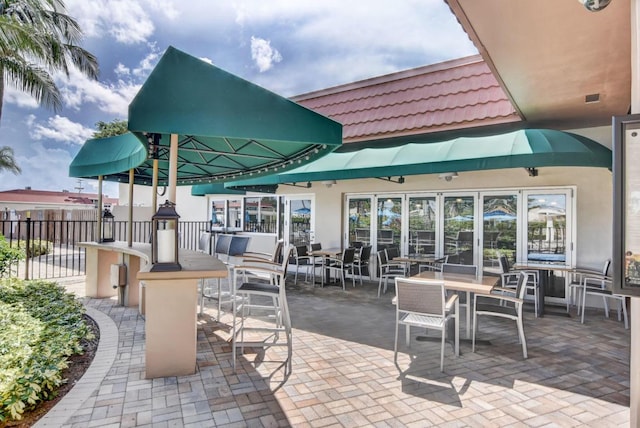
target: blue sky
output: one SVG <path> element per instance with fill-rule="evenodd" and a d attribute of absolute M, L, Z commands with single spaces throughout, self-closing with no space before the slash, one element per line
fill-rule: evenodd
<path fill-rule="evenodd" d="M 7 87 L 0 127 L 0 145 L 14 147 L 16 159 L 23 172 L 17 176 L 6 172 L 0 173 L 0 190 L 23 188 L 76 191 L 78 180 L 68 177 L 68 166 L 84 141 L 92 135 L 96 122 L 126 119 L 128 105 L 166 48 L 170 45 L 210 62 L 223 69 L 286 97 L 367 78 L 474 54 L 476 50 L 443 0 L 268 0 L 65 0 L 68 12 L 80 23 L 85 35 L 83 46 L 97 56 L 100 64 L 100 79 L 92 82 L 73 70 L 70 80 L 62 75 L 55 77 L 64 97 L 64 107 L 58 113 L 38 107 L 32 98 Z M 98 182 L 83 180 L 84 191 L 95 191 Z M 117 197 L 117 185 L 105 185 L 105 193 Z"/>

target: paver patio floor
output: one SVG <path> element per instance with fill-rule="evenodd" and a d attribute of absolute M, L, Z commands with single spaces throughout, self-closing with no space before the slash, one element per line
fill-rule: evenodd
<path fill-rule="evenodd" d="M 397 367 L 393 361 L 393 348 L 395 315 L 391 291 L 377 300 L 377 282 L 346 290 L 336 287 L 315 288 L 310 284 L 286 285 L 293 328 L 293 373 L 286 379 L 282 365 L 286 348 L 255 349 L 240 358 L 236 375 L 231 371 L 230 314 L 223 315 L 221 323 L 214 321 L 214 302 L 199 319 L 198 334 L 197 374 L 190 376 L 144 380 L 144 320 L 135 309 L 118 306 L 115 299 L 86 299 L 87 306 L 107 314 L 117 328 L 117 355 L 97 389 L 90 394 L 77 410 L 70 411 L 64 427 L 215 427 L 271 427 L 446 426 L 499 427 L 503 426 L 568 427 L 577 426 L 612 427 L 629 425 L 629 359 L 630 333 L 614 315 L 606 320 L 601 309 L 589 311 L 584 326 L 577 317 L 548 316 L 536 319 L 531 311 L 525 313 L 525 330 L 530 358 L 524 360 L 513 321 L 481 319 L 477 338 L 491 342 L 480 344 L 472 354 L 470 343 L 461 343 L 462 356 L 455 358 L 450 346 L 445 350 L 445 373 L 439 371 L 440 341 L 413 341 L 410 348 L 405 346 L 402 333 Z"/>

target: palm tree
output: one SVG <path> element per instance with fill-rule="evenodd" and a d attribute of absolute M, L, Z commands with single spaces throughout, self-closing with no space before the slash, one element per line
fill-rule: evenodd
<path fill-rule="evenodd" d="M 60 93 L 51 75 L 57 71 L 63 71 L 68 77 L 71 64 L 91 79 L 96 79 L 98 74 L 98 64 L 95 56 L 78 46 L 82 33 L 76 21 L 66 14 L 66 10 L 62 0 L 0 0 L 0 118 L 2 113 L 2 103 L 5 84 L 10 84 L 22 91 L 30 94 L 41 104 L 58 112 L 62 104 Z"/>
<path fill-rule="evenodd" d="M 16 163 L 14 157 L 14 152 L 12 148 L 8 146 L 4 146 L 0 148 L 0 172 L 6 170 L 12 172 L 17 175 L 21 173 L 21 169 Z"/>

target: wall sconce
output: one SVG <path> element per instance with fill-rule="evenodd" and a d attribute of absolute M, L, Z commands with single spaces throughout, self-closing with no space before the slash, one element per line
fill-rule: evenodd
<path fill-rule="evenodd" d="M 320 183 L 324 185 L 328 188 L 332 187 L 333 185 L 337 184 L 337 181 L 335 180 L 325 180 Z"/>
<path fill-rule="evenodd" d="M 102 214 L 102 230 L 100 242 L 114 242 L 114 216 L 108 208 L 105 208 Z"/>
<path fill-rule="evenodd" d="M 178 220 L 180 216 L 175 212 L 175 204 L 167 200 L 164 204 L 160 205 L 157 212 L 152 218 L 152 250 L 151 271 L 177 271 L 182 270 L 178 260 Z"/>
<path fill-rule="evenodd" d="M 458 173 L 456 172 L 446 172 L 448 173 L 443 173 L 439 174 L 438 178 L 442 180 L 444 180 L 448 182 L 452 181 L 453 179 L 458 177 Z"/>

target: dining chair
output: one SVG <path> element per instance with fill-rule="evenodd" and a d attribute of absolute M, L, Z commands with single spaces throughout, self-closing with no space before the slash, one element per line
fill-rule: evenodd
<path fill-rule="evenodd" d="M 371 278 L 371 272 L 369 268 L 372 249 L 372 245 L 367 245 L 360 248 L 353 265 L 353 274 L 358 275 L 360 284 L 361 285 L 363 284 L 362 279 L 363 274 Z"/>
<path fill-rule="evenodd" d="M 283 254 L 282 262 L 278 264 L 265 260 L 251 260 L 245 265 L 234 266 L 232 270 L 232 277 L 234 288 L 232 338 L 232 362 L 234 374 L 236 370 L 237 350 L 240 349 L 240 354 L 244 354 L 244 347 L 258 347 L 287 346 L 287 357 L 285 361 L 285 374 L 290 374 L 292 370 L 292 330 L 287 300 L 285 283 L 288 265 L 293 248 L 289 247 Z M 284 341 L 280 339 L 280 334 L 284 335 Z"/>
<path fill-rule="evenodd" d="M 295 265 L 295 276 L 294 283 L 297 284 L 298 275 L 300 266 L 305 266 L 305 283 L 308 279 L 308 276 L 310 268 L 313 264 L 313 256 L 308 254 L 308 250 L 306 245 L 296 245 L 292 254 L 291 258 L 290 263 Z"/>
<path fill-rule="evenodd" d="M 539 273 L 537 270 L 521 270 L 512 268 L 506 255 L 502 254 L 498 258 L 501 269 L 501 279 L 502 287 L 507 288 L 515 288 L 517 284 L 518 279 L 521 272 L 526 274 L 525 286 L 527 293 L 530 289 L 533 293 L 534 299 L 534 308 L 535 316 L 538 317 L 538 295 Z"/>
<path fill-rule="evenodd" d="M 495 294 L 475 294 L 474 299 L 473 331 L 472 348 L 472 352 L 475 352 L 476 335 L 478 330 L 478 316 L 489 316 L 503 318 L 513 320 L 516 322 L 520 343 L 522 344 L 523 358 L 528 358 L 527 351 L 526 340 L 523 325 L 522 309 L 526 292 L 525 282 L 526 280 L 526 273 L 520 271 L 515 289 L 511 288 L 498 287 L 494 288 Z"/>
<path fill-rule="evenodd" d="M 385 249 L 377 251 L 377 265 L 379 282 L 378 293 L 378 299 L 381 294 L 381 290 L 386 294 L 388 280 L 398 277 L 406 277 L 404 264 L 389 262 L 386 251 Z M 384 290 L 383 287 L 383 282 L 384 284 Z"/>
<path fill-rule="evenodd" d="M 284 239 L 279 239 L 275 244 L 273 249 L 271 253 L 261 252 L 244 252 L 242 256 L 242 260 L 248 260 L 252 259 L 261 260 L 266 260 L 270 261 L 274 263 L 282 263 L 282 255 L 284 247 Z"/>
<path fill-rule="evenodd" d="M 445 341 L 448 322 L 454 320 L 455 325 L 454 329 L 455 341 L 454 351 L 457 357 L 459 353 L 459 339 L 458 296 L 454 294 L 446 299 L 444 281 L 437 281 L 395 277 L 396 296 L 395 300 L 396 312 L 396 323 L 394 349 L 394 361 L 397 365 L 398 341 L 400 324 L 405 326 L 406 345 L 410 347 L 410 327 L 416 327 L 441 331 L 441 353 L 440 370 L 444 372 L 444 357 Z"/>
<path fill-rule="evenodd" d="M 575 305 L 579 315 L 581 311 L 582 296 L 581 296 L 584 286 L 584 278 L 588 276 L 592 278 L 603 277 L 609 276 L 609 271 L 611 263 L 611 259 L 605 260 L 601 270 L 585 268 L 577 268 L 569 271 L 570 279 L 567 301 L 567 313 L 570 309 L 570 305 Z M 606 303 L 606 298 L 602 300 Z"/>
<path fill-rule="evenodd" d="M 457 274 L 477 276 L 478 272 L 478 269 L 477 265 L 470 265 L 451 263 L 442 263 L 442 272 L 445 273 Z"/>
<path fill-rule="evenodd" d="M 596 276 L 583 276 L 582 305 L 581 323 L 584 324 L 585 311 L 586 307 L 586 297 L 589 295 L 602 297 L 605 314 L 606 318 L 609 318 L 608 300 L 613 299 L 617 301 L 618 305 L 618 320 L 621 321 L 621 311 L 624 317 L 625 330 L 629 328 L 628 318 L 626 306 L 626 295 L 616 294 L 613 292 L 612 279 L 611 277 Z"/>
<path fill-rule="evenodd" d="M 449 255 L 444 256 L 439 258 L 434 259 L 433 261 L 427 262 L 418 263 L 418 272 L 422 272 L 425 270 L 441 272 L 444 264 L 448 263 Z"/>
<path fill-rule="evenodd" d="M 345 280 L 347 273 L 351 272 L 352 276 L 352 286 L 355 287 L 355 277 L 353 274 L 353 270 L 355 257 L 355 253 L 356 249 L 352 247 L 344 249 L 340 258 L 328 257 L 325 262 L 327 263 L 325 267 L 329 272 L 334 271 L 340 274 L 341 278 L 342 286 L 343 290 L 345 290 Z"/>

